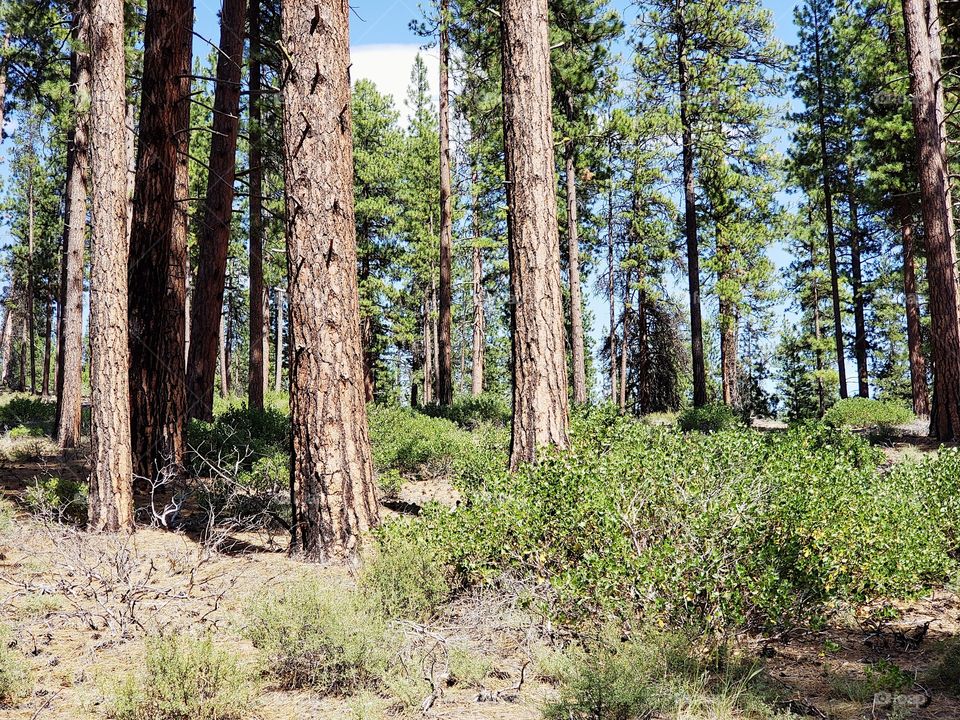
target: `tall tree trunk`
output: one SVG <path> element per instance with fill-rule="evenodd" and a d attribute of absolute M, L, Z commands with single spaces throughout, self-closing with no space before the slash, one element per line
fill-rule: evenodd
<path fill-rule="evenodd" d="M 125 133 L 125 76 L 124 5 L 122 0 L 91 0 L 90 39 L 92 78 L 90 114 L 90 133 L 92 192 L 92 251 L 90 327 L 91 347 L 92 440 L 89 503 L 89 527 L 95 531 L 132 530 L 134 526 L 128 373 L 129 357 L 127 322 L 127 204 L 125 176 L 127 161 L 124 144 L 116 142 Z"/>
<path fill-rule="evenodd" d="M 721 370 L 723 401 L 728 407 L 735 408 L 739 406 L 739 402 L 737 382 L 738 372 L 738 320 L 735 309 L 727 302 L 721 300 L 719 314 L 720 330 Z"/>
<path fill-rule="evenodd" d="M 52 301 L 47 299 L 44 316 L 45 320 L 44 329 L 44 349 L 42 363 L 41 388 L 41 395 L 46 398 L 49 394 L 50 386 L 51 357 L 52 347 L 52 339 L 53 327 L 52 323 L 54 310 Z"/>
<path fill-rule="evenodd" d="M 283 88 L 284 113 L 285 181 L 288 193 L 287 244 L 289 275 L 292 355 L 290 405 L 292 430 L 291 489 L 293 508 L 291 549 L 317 560 L 355 558 L 364 533 L 379 522 L 364 395 L 356 253 L 350 101 L 349 5 L 338 0 L 284 0 L 282 7 L 282 36 L 291 59 L 291 72 Z"/>
<path fill-rule="evenodd" d="M 441 362 L 440 333 L 439 328 L 440 324 L 438 294 L 435 280 L 431 280 L 430 304 L 431 302 L 430 315 L 431 348 L 433 352 L 432 362 L 433 372 L 433 396 L 435 401 L 439 402 Z"/>
<path fill-rule="evenodd" d="M 568 391 L 560 269 L 554 156 L 547 0 L 502 0 L 501 9 L 505 166 L 507 182 L 509 257 L 512 299 L 513 389 L 513 420 L 510 459 L 511 468 L 537 460 L 541 448 L 552 446 L 564 448 L 568 445 Z"/>
<path fill-rule="evenodd" d="M 647 313 L 649 304 L 649 300 L 645 291 L 641 290 L 638 292 L 637 307 L 637 342 L 638 356 L 634 363 L 636 379 L 634 385 L 637 389 L 635 405 L 641 414 L 650 412 L 652 403 L 652 382 L 650 370 L 650 357 Z"/>
<path fill-rule="evenodd" d="M 27 327 L 27 341 L 29 357 L 30 393 L 35 395 L 37 391 L 36 349 L 35 310 L 34 255 L 35 249 L 35 195 L 34 172 L 32 164 L 28 173 L 28 242 L 27 275 L 26 313 Z"/>
<path fill-rule="evenodd" d="M 416 408 L 420 407 L 420 393 L 421 381 L 419 375 L 422 372 L 424 363 L 423 359 L 424 355 L 422 345 L 419 341 L 415 340 L 411 342 L 410 404 L 412 408 Z"/>
<path fill-rule="evenodd" d="M 607 194 L 607 245 L 608 263 L 607 290 L 609 310 L 609 332 L 608 341 L 610 357 L 610 402 L 617 402 L 619 397 L 617 389 L 617 357 L 615 349 L 616 343 L 615 284 L 615 254 L 613 222 L 614 215 L 613 200 L 613 184 L 611 181 Z"/>
<path fill-rule="evenodd" d="M 261 83 L 260 0 L 250 0 L 249 11 L 249 149 L 248 153 L 249 175 L 249 323 L 248 405 L 252 409 L 263 409 L 267 374 L 265 366 L 269 353 L 266 343 L 265 320 L 267 313 L 263 279 L 263 250 L 264 232 L 262 206 L 263 184 L 263 162 L 261 148 L 262 142 Z"/>
<path fill-rule="evenodd" d="M 22 392 L 27 390 L 26 375 L 26 361 L 28 337 L 28 327 L 25 315 L 21 320 L 21 332 L 19 356 L 18 360 L 19 368 L 19 385 L 18 390 Z"/>
<path fill-rule="evenodd" d="M 129 264 L 130 399 L 134 471 L 138 477 L 154 478 L 163 472 L 180 472 L 183 464 L 186 399 L 185 368 L 185 327 L 187 236 L 184 197 L 178 197 L 187 160 L 190 107 L 190 69 L 193 11 L 192 0 L 152 0 L 148 9 L 144 34 L 145 47 Z"/>
<path fill-rule="evenodd" d="M 274 391 L 279 394 L 282 390 L 282 380 L 283 358 L 284 345 L 283 330 L 283 322 L 285 314 L 284 301 L 284 290 L 280 287 L 276 287 L 276 347 L 275 364 Z"/>
<path fill-rule="evenodd" d="M 895 211 L 901 231 L 903 259 L 903 273 L 908 345 L 908 352 L 911 381 L 913 412 L 920 418 L 929 418 L 930 410 L 927 382 L 926 363 L 923 350 L 922 328 L 916 271 L 915 248 L 916 241 L 909 203 L 905 198 L 899 198 L 895 206 Z"/>
<path fill-rule="evenodd" d="M 703 341 L 699 257 L 698 227 L 694 170 L 694 150 L 692 121 L 690 117 L 689 64 L 687 53 L 686 27 L 682 18 L 686 0 L 680 0 L 680 10 L 682 30 L 679 40 L 678 65 L 684 196 L 685 228 L 687 252 L 693 384 L 693 403 L 696 408 L 707 403 L 706 365 Z"/>
<path fill-rule="evenodd" d="M 227 260 L 233 208 L 237 140 L 239 128 L 239 103 L 246 0 L 224 0 L 221 22 L 221 34 L 217 64 L 209 170 L 201 236 L 199 240 L 199 263 L 192 311 L 190 353 L 188 364 L 188 417 L 212 420 L 214 382 L 216 373 L 219 329 L 222 314 Z"/>
<path fill-rule="evenodd" d="M 824 365 L 823 352 L 821 347 L 822 337 L 820 310 L 819 279 L 815 274 L 811 289 L 812 295 L 812 317 L 815 348 L 814 352 L 818 403 L 818 418 L 822 418 L 826 410 L 826 391 L 823 377 Z M 816 241 L 811 237 L 809 250 L 810 254 L 810 264 L 811 270 L 815 270 L 817 266 L 816 257 Z M 813 225 L 811 210 L 809 221 L 812 228 Z"/>
<path fill-rule="evenodd" d="M 5 121 L 5 101 L 7 90 L 7 65 L 5 60 L 9 46 L 9 35 L 5 33 L 3 37 L 3 51 L 2 56 L 4 60 L 0 61 L 0 144 L 2 144 L 3 138 L 3 129 Z"/>
<path fill-rule="evenodd" d="M 423 375 L 424 390 L 423 397 L 423 404 L 430 405 L 434 400 L 433 390 L 435 385 L 434 381 L 435 375 L 433 334 L 432 330 L 433 324 L 431 290 L 424 296 L 423 325 L 423 350 L 424 354 Z"/>
<path fill-rule="evenodd" d="M 572 139 L 565 142 L 565 166 L 568 248 L 568 265 L 570 300 L 571 344 L 573 392 L 573 399 L 576 404 L 586 404 L 587 397 L 585 360 L 580 271 L 576 174 L 575 169 L 575 149 Z M 568 103 L 572 104 L 572 100 L 568 98 Z"/>
<path fill-rule="evenodd" d="M 90 92 L 90 60 L 88 51 L 89 17 L 82 4 L 74 15 L 73 32 L 77 43 L 71 55 L 71 73 L 76 117 L 74 127 L 68 136 L 67 169 L 65 201 L 65 219 L 61 273 L 61 305 L 58 339 L 56 435 L 61 449 L 73 449 L 79 444 L 81 429 L 83 350 L 83 289 L 89 172 L 87 99 Z"/>
<path fill-rule="evenodd" d="M 227 398 L 230 394 L 229 365 L 229 347 L 227 326 L 229 323 L 229 317 L 226 312 L 220 323 L 218 359 L 219 359 L 219 376 L 221 397 Z"/>
<path fill-rule="evenodd" d="M 828 257 L 831 279 L 831 291 L 833 310 L 834 335 L 837 359 L 840 398 L 846 398 L 848 394 L 847 386 L 842 314 L 839 284 L 839 277 L 833 207 L 833 192 L 828 151 L 825 109 L 825 96 L 822 59 L 821 34 L 823 29 L 822 19 L 816 14 L 815 19 L 817 25 L 814 30 L 814 44 L 817 93 L 818 133 L 828 249 Z"/>
<path fill-rule="evenodd" d="M 472 264 L 473 314 L 473 320 L 471 376 L 471 392 L 474 398 L 483 392 L 485 342 L 485 320 L 483 270 L 483 252 L 479 244 L 479 224 L 476 218 L 477 209 L 475 205 L 474 210 L 474 242 Z"/>
<path fill-rule="evenodd" d="M 626 412 L 628 362 L 630 345 L 629 332 L 629 314 L 631 298 L 631 275 L 629 269 L 626 274 L 623 297 L 622 325 L 620 346 L 621 350 L 620 357 L 620 376 L 618 405 L 621 413 Z"/>
<path fill-rule="evenodd" d="M 12 351 L 13 329 L 13 311 L 9 298 L 4 303 L 4 320 L 0 334 L 0 384 L 7 384 L 10 362 Z"/>
<path fill-rule="evenodd" d="M 868 344 L 865 315 L 865 301 L 863 283 L 861 252 L 861 244 L 862 240 L 859 219 L 857 201 L 853 191 L 853 178 L 851 177 L 848 198 L 850 220 L 851 276 L 854 305 L 855 329 L 854 348 L 858 374 L 858 396 L 865 398 L 869 398 Z"/>
<path fill-rule="evenodd" d="M 449 406 L 453 400 L 452 354 L 452 230 L 453 220 L 451 178 L 449 109 L 449 65 L 450 59 L 449 16 L 449 0 L 440 0 L 440 79 L 439 83 L 440 181 L 440 246 L 438 336 L 438 400 L 441 406 Z"/>
<path fill-rule="evenodd" d="M 934 397 L 931 416 L 931 434 L 944 442 L 960 437 L 960 317 L 956 265 L 956 250 L 950 232 L 951 227 L 948 172 L 939 118 L 936 86 L 939 81 L 931 57 L 930 37 L 922 0 L 903 0 L 907 54 L 909 60 L 914 122 L 917 138 L 921 204 L 927 249 L 927 266 L 934 380 Z M 935 18 L 938 12 L 936 2 L 932 0 L 930 16 Z"/>

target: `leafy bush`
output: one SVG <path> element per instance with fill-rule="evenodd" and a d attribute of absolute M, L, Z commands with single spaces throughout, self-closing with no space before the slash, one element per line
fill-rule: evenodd
<path fill-rule="evenodd" d="M 9 436 L 11 439 L 34 438 L 43 437 L 44 433 L 43 429 L 39 427 L 34 427 L 30 428 L 24 425 L 17 425 L 9 430 Z"/>
<path fill-rule="evenodd" d="M 741 420 L 729 406 L 719 403 L 713 403 L 701 407 L 684 409 L 679 415 L 677 421 L 679 428 L 686 432 L 697 431 L 705 433 L 711 433 L 729 429 L 741 424 Z"/>
<path fill-rule="evenodd" d="M 379 406 L 371 406 L 369 410 L 370 432 L 375 467 L 380 474 L 395 470 L 407 477 L 416 478 L 445 476 L 457 473 L 459 468 L 476 467 L 485 463 L 505 460 L 506 435 L 504 430 L 487 426 L 470 433 L 449 420 L 430 416 L 407 408 Z"/>
<path fill-rule="evenodd" d="M 343 588 L 315 579 L 304 579 L 255 600 L 246 610 L 247 636 L 266 655 L 265 672 L 286 688 L 313 687 L 322 692 L 347 696 L 355 691 L 376 686 L 386 673 L 391 643 L 383 617 L 363 606 L 354 595 Z"/>
<path fill-rule="evenodd" d="M 13 644 L 10 629 L 0 624 L 0 707 L 13 704 L 30 693 L 32 684 L 30 671 L 25 659 L 17 650 Z"/>
<path fill-rule="evenodd" d="M 424 408 L 424 413 L 434 417 L 441 417 L 449 420 L 464 428 L 473 429 L 485 423 L 489 423 L 502 427 L 508 426 L 511 420 L 511 409 L 508 402 L 500 395 L 488 392 L 477 396 L 460 396 L 455 399 L 451 406 L 447 407 L 436 405 L 431 405 Z"/>
<path fill-rule="evenodd" d="M 202 473 L 211 467 L 238 467 L 249 472 L 259 460 L 288 452 L 290 426 L 288 417 L 283 412 L 273 409 L 256 410 L 242 406 L 228 409 L 215 417 L 213 422 L 193 421 L 188 428 L 188 440 L 195 470 Z"/>
<path fill-rule="evenodd" d="M 29 509 L 34 513 L 59 520 L 85 521 L 87 512 L 89 487 L 87 483 L 67 478 L 54 476 L 44 479 L 37 479 L 34 485 L 25 491 L 24 500 Z"/>
<path fill-rule="evenodd" d="M 449 567 L 454 585 L 486 582 L 508 571 L 539 582 L 552 615 L 576 621 L 606 615 L 654 614 L 669 621 L 717 628 L 735 625 L 782 625 L 807 618 L 830 600 L 910 595 L 946 577 L 954 565 L 949 556 L 960 513 L 956 478 L 936 495 L 926 498 L 922 489 L 960 467 L 960 456 L 949 452 L 938 465 L 886 474 L 880 471 L 883 454 L 860 437 L 812 424 L 776 434 L 733 429 L 708 435 L 651 427 L 601 408 L 574 419 L 571 449 L 509 474 L 503 467 L 485 471 L 477 482 L 465 485 L 459 508 L 428 507 L 417 522 L 393 525 L 388 532 L 428 545 L 437 561 Z M 930 511 L 940 497 L 941 510 Z"/>
<path fill-rule="evenodd" d="M 912 422 L 915 418 L 912 412 L 898 402 L 877 400 L 857 397 L 840 400 L 827 410 L 823 419 L 826 424 L 832 427 L 842 428 L 871 429 L 883 429 Z"/>
<path fill-rule="evenodd" d="M 366 561 L 360 577 L 360 588 L 375 607 L 389 618 L 428 619 L 450 593 L 443 566 L 438 562 L 434 551 L 424 540 L 404 530 L 402 523 L 394 523 L 386 526 L 378 532 L 378 552 Z"/>
<path fill-rule="evenodd" d="M 15 396 L 0 407 L 0 431 L 7 432 L 19 426 L 25 427 L 39 433 L 48 435 L 53 432 L 56 410 L 56 404 L 32 396 Z"/>
<path fill-rule="evenodd" d="M 117 720 L 247 720 L 252 706 L 253 691 L 248 676 L 238 664 L 235 655 L 216 648 L 211 638 L 195 639 L 177 636 L 148 640 L 143 670 L 122 678 L 116 689 L 111 705 L 111 716 Z"/>
<path fill-rule="evenodd" d="M 731 710 L 729 717 L 773 717 L 773 709 L 763 703 L 763 690 L 757 681 L 759 674 L 752 664 L 728 657 L 727 653 L 698 651 L 697 645 L 682 635 L 650 634 L 627 640 L 606 631 L 598 640 L 570 649 L 571 666 L 561 677 L 559 698 L 545 706 L 544 717 L 548 720 L 631 720 L 635 718 L 676 716 L 696 720 L 728 716 L 717 711 L 722 708 Z"/>

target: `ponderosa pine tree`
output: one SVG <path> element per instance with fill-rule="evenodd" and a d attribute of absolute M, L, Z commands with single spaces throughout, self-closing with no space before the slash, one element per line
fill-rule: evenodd
<path fill-rule="evenodd" d="M 932 40 L 929 30 L 938 14 L 937 0 L 903 0 L 904 23 L 917 146 L 920 193 L 927 254 L 927 273 L 929 286 L 934 388 L 930 433 L 942 441 L 960 438 L 960 308 L 958 304 L 957 253 L 952 234 L 952 208 L 949 201 L 949 177 L 947 167 L 945 129 L 941 122 L 941 102 L 937 88 L 942 79 L 939 72 L 939 36 Z"/>
<path fill-rule="evenodd" d="M 290 270 L 291 367 L 291 422 L 292 426 L 291 491 L 293 506 L 291 550 L 316 560 L 355 558 L 363 534 L 379 521 L 366 414 L 356 263 L 350 86 L 349 5 L 336 1 L 283 0 L 282 7 L 282 41 L 289 55 L 290 66 L 283 88 L 284 112 L 285 178 L 288 201 L 286 225 L 288 266 Z"/>
<path fill-rule="evenodd" d="M 127 200 L 126 177 L 127 159 L 124 144 L 118 141 L 125 133 L 125 88 L 124 8 L 122 0 L 90 0 L 91 101 L 90 110 L 90 146 L 92 182 L 92 253 L 90 322 L 91 366 L 91 420 L 92 436 L 89 505 L 89 527 L 96 531 L 132 530 L 134 526 L 128 369 L 129 361 L 127 322 Z"/>
<path fill-rule="evenodd" d="M 184 423 L 186 411 L 185 336 L 186 277 L 188 270 L 187 243 L 187 218 L 182 209 L 187 197 L 178 196 L 179 181 L 186 169 L 190 111 L 190 71 L 193 15 L 192 0 L 160 0 L 149 3 L 144 34 L 144 57 L 129 265 L 130 394 L 134 471 L 137 476 L 152 478 L 165 471 L 180 472 L 184 457 Z"/>
<path fill-rule="evenodd" d="M 264 247 L 264 223 L 263 214 L 264 172 L 262 115 L 262 58 L 260 0 L 250 0 L 248 13 L 249 35 L 248 67 L 249 78 L 248 115 L 249 141 L 248 149 L 249 173 L 249 254 L 248 273 L 249 277 L 248 372 L 248 406 L 254 409 L 262 409 L 267 385 L 269 350 L 267 324 L 268 300 L 264 285 L 263 251 Z"/>
<path fill-rule="evenodd" d="M 71 82 L 74 124 L 67 137 L 67 170 L 64 209 L 65 218 L 62 256 L 56 387 L 57 405 L 55 427 L 60 449 L 74 449 L 80 441 L 82 402 L 83 324 L 83 290 L 89 171 L 88 140 L 88 103 L 90 87 L 89 25 L 88 4 L 77 1 L 72 18 Z"/>
<path fill-rule="evenodd" d="M 217 365 L 233 207 L 237 141 L 239 130 L 239 103 L 247 0 L 225 0 L 221 17 L 221 34 L 217 57 L 216 79 L 206 195 L 199 240 L 199 262 L 191 311 L 189 356 L 187 366 L 188 417 L 212 420 L 214 389 Z"/>
<path fill-rule="evenodd" d="M 548 12 L 546 0 L 502 0 L 501 9 L 505 165 L 507 181 L 509 243 L 512 302 L 514 392 L 510 464 L 513 469 L 526 462 L 534 462 L 543 448 L 568 446 L 568 411 L 567 378 L 560 271 L 552 117 Z"/>

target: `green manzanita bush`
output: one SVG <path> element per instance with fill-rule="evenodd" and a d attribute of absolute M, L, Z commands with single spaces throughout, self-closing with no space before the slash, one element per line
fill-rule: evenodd
<path fill-rule="evenodd" d="M 910 410 L 898 402 L 878 400 L 858 397 L 840 400 L 827 410 L 823 419 L 826 424 L 832 427 L 838 427 L 864 429 L 883 429 L 912 422 L 916 418 Z"/>
<path fill-rule="evenodd" d="M 488 392 L 475 396 L 458 396 L 449 407 L 434 405 L 427 406 L 424 410 L 425 413 L 434 417 L 441 417 L 449 420 L 464 428 L 472 429 L 487 423 L 503 427 L 508 426 L 511 420 L 511 408 L 506 399 L 497 394 Z"/>
<path fill-rule="evenodd" d="M 573 420 L 571 449 L 509 474 L 502 466 L 487 469 L 459 485 L 464 498 L 457 509 L 429 506 L 418 520 L 380 534 L 381 551 L 388 554 L 406 533 L 428 546 L 454 586 L 491 581 L 507 571 L 546 584 L 550 612 L 573 621 L 605 615 L 655 614 L 671 622 L 719 628 L 737 625 L 783 625 L 809 618 L 830 601 L 909 595 L 943 579 L 951 570 L 958 508 L 947 491 L 926 498 L 917 474 L 930 486 L 959 463 L 956 455 L 946 454 L 943 460 L 888 473 L 881 471 L 882 454 L 860 437 L 814 424 L 779 433 L 760 433 L 738 428 L 704 435 L 648 426 L 601 407 Z M 930 512 L 938 497 L 942 509 Z"/>
<path fill-rule="evenodd" d="M 705 433 L 712 433 L 730 429 L 742 424 L 742 419 L 735 413 L 733 409 L 722 403 L 712 403 L 700 407 L 684 409 L 679 415 L 677 421 L 679 428 L 686 432 L 697 431 Z"/>
<path fill-rule="evenodd" d="M 0 407 L 0 431 L 5 432 L 17 427 L 23 426 L 41 434 L 52 434 L 56 411 L 56 403 L 29 396 L 24 395 L 14 397 Z"/>

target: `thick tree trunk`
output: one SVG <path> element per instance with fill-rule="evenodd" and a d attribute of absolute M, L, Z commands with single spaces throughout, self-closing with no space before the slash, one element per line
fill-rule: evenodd
<path fill-rule="evenodd" d="M 263 183 L 262 134 L 261 130 L 262 116 L 260 105 L 262 82 L 260 28 L 260 0 L 250 0 L 249 13 L 249 149 L 248 153 L 249 169 L 249 340 L 248 385 L 247 391 L 249 408 L 263 409 L 267 374 L 265 366 L 270 352 L 266 344 L 265 319 L 267 313 L 263 279 L 263 249 L 264 231 L 262 207 Z"/>
<path fill-rule="evenodd" d="M 510 460 L 511 468 L 537 460 L 541 448 L 552 446 L 564 448 L 568 445 L 568 391 L 559 254 L 552 116 L 552 102 L 547 0 L 501 0 L 505 166 L 507 182 L 510 279 L 513 302 L 512 331 L 514 386 L 513 391 L 513 421 Z"/>
<path fill-rule="evenodd" d="M 853 193 L 852 177 L 848 201 L 850 224 L 851 268 L 851 279 L 854 303 L 855 331 L 854 348 L 858 374 L 858 396 L 865 398 L 869 397 L 868 343 L 866 326 L 861 254 L 861 232 L 859 220 L 857 201 Z"/>
<path fill-rule="evenodd" d="M 916 271 L 915 249 L 916 241 L 909 203 L 906 199 L 902 198 L 896 203 L 895 210 L 901 231 L 903 260 L 903 273 L 908 345 L 908 352 L 911 381 L 913 412 L 920 418 L 927 418 L 930 414 L 930 408 L 927 381 L 926 363 L 923 349 L 922 328 Z"/>
<path fill-rule="evenodd" d="M 364 395 L 355 235 L 350 89 L 349 5 L 339 0 L 285 0 L 282 4 L 282 38 L 291 60 L 290 74 L 283 88 L 284 111 L 285 180 L 288 194 L 287 249 L 290 273 L 291 357 L 291 420 L 292 424 L 291 493 L 293 503 L 292 550 L 317 560 L 356 558 L 363 534 L 379 522 Z"/>
<path fill-rule="evenodd" d="M 812 294 L 812 315 L 813 331 L 815 342 L 815 348 L 814 352 L 818 403 L 818 418 L 822 418 L 826 410 L 826 391 L 823 377 L 824 365 L 823 352 L 821 348 L 822 335 L 820 309 L 819 280 L 815 274 L 811 290 Z M 812 270 L 817 269 L 816 252 L 816 241 L 811 238 L 810 245 L 810 266 Z M 812 227 L 812 211 L 810 221 Z"/>
<path fill-rule="evenodd" d="M 571 343 L 573 394 L 573 399 L 576 404 L 586 404 L 587 398 L 582 303 L 579 250 L 577 192 L 575 167 L 574 146 L 572 141 L 566 141 L 565 146 L 565 167 L 568 245 L 568 265 L 570 300 Z"/>
<path fill-rule="evenodd" d="M 686 36 L 682 34 L 679 40 L 678 66 L 684 195 L 685 229 L 687 250 L 688 276 L 693 384 L 693 403 L 696 408 L 707 404 L 706 366 L 703 339 L 699 261 L 699 249 L 694 168 L 694 151 L 692 121 L 690 117 L 689 80 L 689 67 Z M 684 0 L 681 0 L 681 15 Z"/>
<path fill-rule="evenodd" d="M 451 180 L 449 106 L 449 72 L 450 50 L 449 25 L 449 0 L 440 0 L 440 98 L 439 102 L 440 162 L 440 245 L 438 339 L 438 400 L 441 406 L 449 406 L 453 400 L 452 354 L 452 232 L 453 218 Z"/>
<path fill-rule="evenodd" d="M 90 120 L 90 133 L 92 192 L 92 253 L 90 326 L 91 344 L 92 441 L 89 504 L 89 527 L 95 531 L 132 530 L 134 526 L 128 373 L 129 357 L 127 322 L 127 203 L 125 178 L 127 161 L 124 144 L 117 141 L 125 133 L 125 69 L 124 8 L 122 0 L 91 0 L 90 42 L 92 77 Z"/>
<path fill-rule="evenodd" d="M 89 17 L 82 5 L 74 17 L 73 30 L 77 45 L 71 56 L 71 71 L 76 118 L 74 127 L 68 138 L 68 159 L 65 200 L 65 219 L 61 276 L 60 322 L 58 332 L 58 367 L 56 387 L 57 399 L 56 432 L 59 445 L 63 450 L 76 448 L 79 442 L 81 430 L 83 352 L 83 289 L 89 172 L 87 99 L 90 92 L 90 58 L 87 49 L 89 30 Z"/>
<path fill-rule="evenodd" d="M 435 374 L 433 332 L 432 333 L 433 321 L 431 292 L 425 295 L 423 317 L 423 348 L 424 352 L 423 379 L 424 386 L 423 401 L 426 406 L 434 401 Z"/>
<path fill-rule="evenodd" d="M 931 434 L 944 442 L 960 437 L 960 317 L 956 265 L 956 251 L 951 234 L 951 209 L 948 202 L 949 190 L 948 172 L 939 118 L 936 86 L 939 81 L 931 57 L 930 39 L 922 0 L 903 0 L 907 52 L 909 61 L 914 120 L 917 138 L 921 204 L 927 249 L 927 266 L 934 379 L 934 397 L 931 418 Z M 937 17 L 937 3 L 930 2 L 930 17 Z"/>
<path fill-rule="evenodd" d="M 837 359 L 840 398 L 846 398 L 848 394 L 847 386 L 842 314 L 839 284 L 839 277 L 833 207 L 833 192 L 829 161 L 825 112 L 825 94 L 822 61 L 821 34 L 823 28 L 817 16 L 818 25 L 814 31 L 815 70 L 816 74 L 818 113 L 818 134 L 820 154 L 822 183 L 828 246 L 828 257 L 831 279 L 831 292 L 833 312 L 834 335 Z"/>
<path fill-rule="evenodd" d="M 735 408 L 739 406 L 738 386 L 737 382 L 738 372 L 738 320 L 735 309 L 727 302 L 721 300 L 719 312 L 720 334 L 721 370 L 723 401 L 728 407 Z"/>
<path fill-rule="evenodd" d="M 208 181 L 201 236 L 199 240 L 199 264 L 192 312 L 190 350 L 188 365 L 188 417 L 212 420 L 214 384 L 217 362 L 219 328 L 222 314 L 227 260 L 233 208 L 237 140 L 239 128 L 239 103 L 246 0 L 224 0 L 221 22 L 221 35 L 218 54 Z"/>
<path fill-rule="evenodd" d="M 187 230 L 184 197 L 177 197 L 181 189 L 181 173 L 185 172 L 190 109 L 190 66 L 193 12 L 192 0 L 152 0 L 147 13 L 144 38 L 145 48 L 129 265 L 130 397 L 134 471 L 137 476 L 153 478 L 164 472 L 180 473 L 183 464 L 186 391 L 184 364 L 187 244 Z"/>

